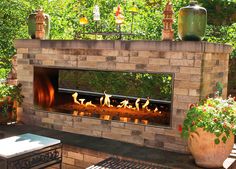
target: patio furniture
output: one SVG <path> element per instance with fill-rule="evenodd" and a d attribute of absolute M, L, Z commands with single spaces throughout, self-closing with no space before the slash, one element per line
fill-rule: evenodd
<path fill-rule="evenodd" d="M 29 169 L 34 168 L 32 169 L 45 168 L 56 164 L 60 165 L 60 169 L 61 168 L 62 158 L 62 145 L 60 140 L 28 133 L 3 139 L 0 140 L 0 168 L 3 169 Z"/>

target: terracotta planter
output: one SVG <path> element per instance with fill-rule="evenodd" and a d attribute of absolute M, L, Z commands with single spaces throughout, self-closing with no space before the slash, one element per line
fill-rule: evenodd
<path fill-rule="evenodd" d="M 229 155 L 232 150 L 234 143 L 234 136 L 235 135 L 231 134 L 230 138 L 227 139 L 226 143 L 220 142 L 219 144 L 215 144 L 213 140 L 217 137 L 213 134 L 205 131 L 201 128 L 197 128 L 196 132 L 190 134 L 190 136 L 188 140 L 188 144 L 190 151 L 192 154 L 194 158 L 197 165 L 206 168 L 219 168 L 223 166 L 224 161 Z"/>

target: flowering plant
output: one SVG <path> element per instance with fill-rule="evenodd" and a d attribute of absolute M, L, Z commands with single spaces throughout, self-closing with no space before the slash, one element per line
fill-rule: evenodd
<path fill-rule="evenodd" d="M 216 137 L 214 141 L 215 141 L 215 144 L 219 144 L 221 140 L 224 144 L 229 137 L 231 132 L 236 135 L 236 105 L 235 98 L 229 97 L 226 99 L 222 99 L 222 97 L 217 96 L 213 98 L 207 98 L 199 102 L 199 104 L 194 104 L 190 105 L 190 109 L 187 111 L 187 115 L 185 120 L 184 121 L 181 135 L 185 138 L 189 138 L 190 132 L 194 132 L 197 128 L 202 128 L 206 131 L 212 133 L 214 133 Z"/>
<path fill-rule="evenodd" d="M 15 85 L 17 86 L 11 85 L 0 83 L 0 116 L 1 114 L 5 116 L 6 116 L 8 112 L 10 105 L 11 107 L 10 103 L 13 103 L 15 101 L 20 104 L 23 102 L 24 95 L 21 95 L 21 89 L 22 85 L 21 84 Z M 15 114 L 16 110 L 15 109 L 12 110 Z"/>

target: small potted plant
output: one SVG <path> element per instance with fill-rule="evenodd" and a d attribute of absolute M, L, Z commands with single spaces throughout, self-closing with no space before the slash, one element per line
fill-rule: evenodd
<path fill-rule="evenodd" d="M 5 124 L 9 122 L 16 121 L 16 113 L 18 104 L 20 105 L 22 102 L 24 97 L 25 96 L 21 95 L 21 84 L 15 85 L 10 85 L 2 83 L 0 83 L 0 123 Z"/>
<path fill-rule="evenodd" d="M 207 98 L 201 101 L 197 104 L 192 104 L 187 112 L 186 118 L 183 124 L 182 133 L 181 133 L 183 137 L 188 139 L 188 145 L 189 149 L 193 156 L 197 165 L 206 168 L 219 168 L 223 166 L 223 162 L 229 155 L 232 150 L 234 142 L 234 135 L 236 132 L 236 105 L 235 98 L 229 97 L 226 100 L 219 96 L 216 96 L 212 98 Z"/>

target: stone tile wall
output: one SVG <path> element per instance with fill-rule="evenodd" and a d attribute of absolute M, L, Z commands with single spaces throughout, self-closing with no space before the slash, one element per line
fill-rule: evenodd
<path fill-rule="evenodd" d="M 62 168 L 65 169 L 84 169 L 108 158 L 112 156 L 112 155 L 109 154 L 96 151 L 83 148 L 80 148 L 68 145 L 63 145 L 62 164 Z M 58 169 L 60 168 L 58 164 L 48 167 L 46 168 L 48 169 Z"/>
<path fill-rule="evenodd" d="M 223 97 L 227 95 L 228 71 L 228 62 L 231 49 L 229 45 L 216 44 L 204 42 L 170 42 L 164 41 L 160 42 L 154 41 L 59 41 L 44 40 L 46 41 L 34 40 L 16 40 L 15 45 L 17 49 L 17 73 L 18 81 L 23 84 L 23 92 L 25 99 L 22 107 L 18 109 L 19 117 L 23 122 L 65 131 L 82 134 L 119 140 L 145 146 L 164 149 L 181 152 L 187 152 L 186 142 L 181 139 L 178 129 L 185 117 L 185 113 L 189 104 L 199 101 L 199 99 L 215 92 L 216 83 L 220 82 L 224 84 Z M 33 106 L 34 101 L 33 84 L 34 66 L 76 69 L 84 69 L 121 71 L 154 72 L 174 73 L 173 92 L 173 101 L 170 127 L 145 126 L 118 122 L 113 121 L 109 122 L 98 119 L 75 117 L 68 115 L 54 112 L 53 113 L 37 110 Z"/>

